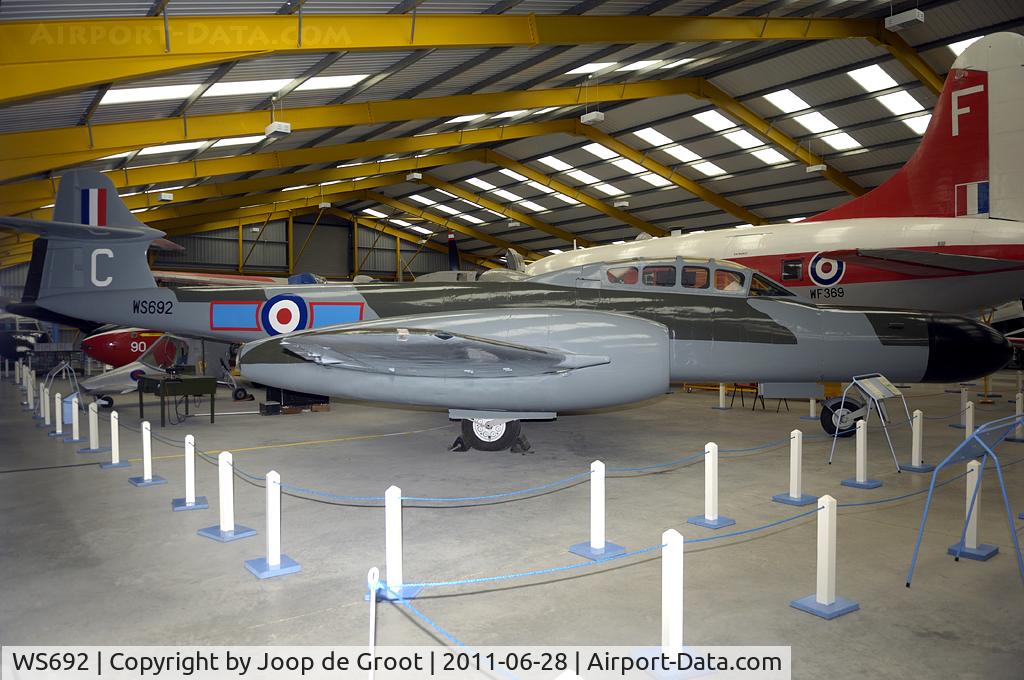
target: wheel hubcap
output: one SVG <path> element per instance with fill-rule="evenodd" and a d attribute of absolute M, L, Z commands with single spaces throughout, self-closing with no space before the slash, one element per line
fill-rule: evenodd
<path fill-rule="evenodd" d="M 484 442 L 494 442 L 500 439 L 504 435 L 507 425 L 505 421 L 485 420 L 475 420 L 471 422 L 474 435 Z"/>
<path fill-rule="evenodd" d="M 851 417 L 852 410 L 846 408 L 842 408 L 834 411 L 833 412 L 832 420 L 835 427 L 839 430 L 846 430 L 853 426 L 853 421 Z"/>

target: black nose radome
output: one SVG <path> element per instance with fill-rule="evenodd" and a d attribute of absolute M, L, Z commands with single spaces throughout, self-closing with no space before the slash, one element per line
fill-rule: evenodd
<path fill-rule="evenodd" d="M 929 356 L 924 382 L 961 382 L 982 377 L 1003 368 L 1011 359 L 1012 349 L 1004 336 L 992 327 L 963 317 L 940 315 L 930 315 L 928 319 L 929 341 Z"/>

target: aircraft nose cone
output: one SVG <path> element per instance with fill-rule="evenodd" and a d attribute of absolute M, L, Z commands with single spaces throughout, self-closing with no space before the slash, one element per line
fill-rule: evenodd
<path fill-rule="evenodd" d="M 1005 337 L 991 326 L 962 317 L 947 315 L 928 315 L 929 356 L 924 382 L 961 382 L 982 377 L 1003 368 L 1011 359 L 1012 349 Z"/>

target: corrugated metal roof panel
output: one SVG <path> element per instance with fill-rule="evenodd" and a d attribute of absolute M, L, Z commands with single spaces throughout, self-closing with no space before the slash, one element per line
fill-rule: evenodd
<path fill-rule="evenodd" d="M 0 133 L 43 129 L 55 127 L 68 127 L 77 125 L 82 115 L 95 97 L 97 90 L 91 89 L 84 91 L 16 104 L 0 108 Z"/>
<path fill-rule="evenodd" d="M 108 0 L 101 2 L 90 0 L 52 0 L 44 2 L 37 0 L 6 0 L 0 4 L 0 20 L 40 20 L 66 18 L 113 17 L 128 16 L 145 16 L 152 6 L 152 0 Z"/>

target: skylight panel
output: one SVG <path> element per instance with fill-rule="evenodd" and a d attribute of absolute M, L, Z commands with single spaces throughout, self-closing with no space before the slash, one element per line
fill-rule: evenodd
<path fill-rule="evenodd" d="M 280 190 L 283 192 L 287 192 L 307 188 L 309 188 L 313 185 L 306 184 L 304 185 L 299 185 L 287 187 Z"/>
<path fill-rule="evenodd" d="M 532 181 L 528 181 L 527 185 L 541 192 L 549 194 L 554 193 L 553 189 L 538 182 Z"/>
<path fill-rule="evenodd" d="M 460 211 L 443 204 L 434 204 L 434 208 L 450 215 L 459 215 Z"/>
<path fill-rule="evenodd" d="M 807 218 L 803 217 L 797 217 L 793 218 L 787 218 L 786 222 L 791 223 L 797 223 L 802 221 Z"/>
<path fill-rule="evenodd" d="M 784 89 L 763 96 L 766 100 L 782 112 L 786 114 L 809 108 L 809 104 L 789 89 Z"/>
<path fill-rule="evenodd" d="M 516 172 L 506 168 L 500 168 L 499 172 L 518 181 L 526 181 L 528 178 Z"/>
<path fill-rule="evenodd" d="M 879 102 L 895 115 L 901 115 L 925 109 L 909 92 L 902 90 L 900 91 L 888 94 L 878 97 Z"/>
<path fill-rule="evenodd" d="M 611 184 L 605 183 L 601 183 L 594 186 L 594 188 L 603 193 L 607 195 L 612 196 L 622 195 L 624 192 L 620 189 Z"/>
<path fill-rule="evenodd" d="M 707 176 L 715 176 L 725 174 L 725 170 L 710 161 L 701 161 L 703 162 L 693 164 L 692 167 L 699 172 Z"/>
<path fill-rule="evenodd" d="M 624 240 L 617 240 L 612 242 L 613 245 L 621 245 L 626 243 L 626 241 Z"/>
<path fill-rule="evenodd" d="M 527 200 L 519 202 L 519 205 L 533 211 L 540 212 L 547 210 L 545 207 L 535 202 Z"/>
<path fill-rule="evenodd" d="M 641 70 L 655 65 L 661 62 L 661 60 L 641 60 L 621 67 L 615 70 L 617 72 L 628 72 Z"/>
<path fill-rule="evenodd" d="M 661 150 L 671 155 L 681 162 L 690 162 L 696 160 L 700 160 L 701 157 L 685 147 L 681 145 L 672 145 Z"/>
<path fill-rule="evenodd" d="M 494 194 L 509 201 L 520 201 L 523 197 L 519 196 L 516 194 L 510 191 L 502 189 L 494 190 Z"/>
<path fill-rule="evenodd" d="M 591 143 L 583 146 L 582 148 L 592 154 L 604 160 L 615 158 L 619 155 L 610 149 L 598 143 Z"/>
<path fill-rule="evenodd" d="M 214 83 L 202 94 L 201 98 L 211 97 L 241 95 L 270 93 L 277 92 L 293 80 L 285 77 L 285 79 L 273 79 Z"/>
<path fill-rule="evenodd" d="M 594 73 L 612 66 L 617 65 L 617 62 L 591 62 L 593 63 L 588 63 L 566 72 L 566 75 L 587 74 Z"/>
<path fill-rule="evenodd" d="M 386 218 L 387 215 L 379 211 L 369 208 L 365 208 L 361 212 L 372 216 L 378 218 Z"/>
<path fill-rule="evenodd" d="M 433 200 L 418 194 L 414 194 L 407 197 L 413 200 L 424 205 L 433 205 L 437 202 Z"/>
<path fill-rule="evenodd" d="M 840 151 L 861 147 L 860 143 L 848 134 L 844 132 L 828 135 L 820 139 L 834 149 Z"/>
<path fill-rule="evenodd" d="M 484 221 L 471 215 L 466 214 L 462 214 L 457 217 L 472 224 L 482 224 Z"/>
<path fill-rule="evenodd" d="M 656 187 L 663 187 L 672 184 L 669 180 L 659 175 L 652 173 L 647 173 L 639 176 L 640 179 Z"/>
<path fill-rule="evenodd" d="M 204 141 L 186 142 L 145 147 L 138 152 L 138 155 L 149 155 L 185 151 L 198 149 L 207 143 L 205 139 Z"/>
<path fill-rule="evenodd" d="M 391 218 L 389 221 L 400 226 L 405 227 L 410 227 L 411 223 L 404 220 Z"/>
<path fill-rule="evenodd" d="M 662 146 L 667 144 L 671 144 L 673 140 L 653 128 L 649 127 L 638 130 L 632 133 L 640 138 L 653 146 Z"/>
<path fill-rule="evenodd" d="M 971 38 L 953 43 L 948 46 L 951 51 L 957 56 L 958 56 L 964 52 L 968 46 L 979 40 L 984 36 L 979 36 L 977 37 Z"/>
<path fill-rule="evenodd" d="M 495 119 L 501 119 L 514 117 L 523 114 L 527 112 L 527 110 L 513 110 L 500 113 L 494 116 Z"/>
<path fill-rule="evenodd" d="M 600 181 L 598 178 L 582 170 L 573 170 L 567 173 L 567 174 L 577 180 L 586 184 L 592 184 Z"/>
<path fill-rule="evenodd" d="M 571 170 L 572 166 L 553 156 L 547 156 L 538 159 L 539 162 L 557 171 L 562 171 Z"/>
<path fill-rule="evenodd" d="M 847 72 L 849 76 L 868 92 L 872 92 L 897 86 L 897 82 L 878 65 L 873 65 Z"/>
<path fill-rule="evenodd" d="M 581 202 L 573 198 L 564 194 L 556 192 L 552 195 L 556 198 L 568 204 L 573 205 L 579 205 Z"/>
<path fill-rule="evenodd" d="M 746 130 L 738 130 L 723 134 L 723 136 L 741 148 L 746 149 L 758 146 L 762 146 L 763 142 Z"/>
<path fill-rule="evenodd" d="M 751 152 L 751 154 L 766 164 L 772 165 L 784 162 L 788 160 L 785 156 L 778 151 L 772 148 L 767 148 Z"/>
<path fill-rule="evenodd" d="M 541 115 L 555 110 L 558 107 L 545 107 L 531 112 L 530 116 L 537 115 Z"/>
<path fill-rule="evenodd" d="M 659 67 L 659 70 L 675 68 L 692 62 L 695 60 L 692 58 L 684 58 L 679 60 L 668 63 Z"/>
<path fill-rule="evenodd" d="M 298 91 L 306 91 L 330 89 L 338 89 L 352 87 L 368 77 L 368 74 L 359 74 L 357 75 L 319 76 L 310 78 L 295 88 Z"/>
<path fill-rule="evenodd" d="M 213 144 L 213 148 L 218 148 L 234 146 L 257 144 L 262 141 L 267 137 L 264 135 L 254 135 L 252 136 L 246 136 L 220 139 Z"/>
<path fill-rule="evenodd" d="M 442 194 L 451 198 L 460 198 L 454 194 L 438 188 L 435 188 L 435 190 Z"/>
<path fill-rule="evenodd" d="M 495 185 L 476 177 L 472 177 L 465 180 L 466 182 L 486 191 L 487 190 L 491 190 L 495 188 Z"/>
<path fill-rule="evenodd" d="M 475 209 L 484 209 L 484 207 L 478 204 L 468 200 L 464 199 L 460 199 L 461 202 L 466 204 L 470 206 Z"/>
<path fill-rule="evenodd" d="M 110 89 L 102 97 L 100 105 L 183 99 L 192 95 L 199 86 L 198 84 L 177 85 L 134 88 Z"/>
<path fill-rule="evenodd" d="M 560 249 L 556 248 L 552 248 L 547 252 L 554 254 L 562 254 L 564 251 Z"/>
<path fill-rule="evenodd" d="M 125 152 L 117 153 L 99 158 L 98 160 L 108 160 L 122 158 L 126 157 L 134 153 L 133 151 L 127 151 Z"/>
<path fill-rule="evenodd" d="M 612 161 L 612 164 L 629 173 L 634 175 L 638 175 L 647 172 L 645 168 L 634 161 L 624 158 L 619 158 Z"/>
<path fill-rule="evenodd" d="M 453 124 L 466 122 L 470 122 L 478 119 L 484 116 L 484 114 L 468 114 L 449 119 L 445 124 Z"/>
<path fill-rule="evenodd" d="M 920 135 L 924 135 L 931 120 L 931 114 L 926 114 L 920 116 L 904 119 L 903 123 L 909 127 L 916 133 Z"/>
<path fill-rule="evenodd" d="M 711 110 L 696 114 L 692 117 L 714 131 L 720 131 L 728 128 L 735 127 L 735 124 L 721 114 L 714 110 Z"/>
<path fill-rule="evenodd" d="M 835 129 L 838 127 L 822 114 L 816 111 L 794 117 L 793 120 L 812 133 L 819 133 Z"/>
<path fill-rule="evenodd" d="M 430 235 L 433 233 L 428 229 L 420 226 L 414 225 L 409 228 L 413 231 L 426 235 Z"/>

